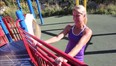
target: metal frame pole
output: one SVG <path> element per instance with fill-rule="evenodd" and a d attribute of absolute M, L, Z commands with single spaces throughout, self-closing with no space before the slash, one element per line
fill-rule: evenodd
<path fill-rule="evenodd" d="M 6 36 L 10 43 L 11 42 L 13 41 L 5 25 L 3 21 L 1 15 L 0 17 L 0 24 Z"/>
<path fill-rule="evenodd" d="M 34 12 L 34 10 L 32 6 L 31 0 L 27 0 L 27 2 L 31 15 L 32 13 L 35 18 L 36 16 Z"/>
<path fill-rule="evenodd" d="M 83 2 L 84 4 L 85 9 L 87 5 L 87 0 L 83 0 L 85 1 Z"/>
<path fill-rule="evenodd" d="M 41 9 L 40 5 L 39 0 L 36 0 L 36 2 L 38 9 L 40 20 L 42 25 L 43 23 L 44 25 L 43 17 L 42 19 Z"/>
<path fill-rule="evenodd" d="M 76 0 L 76 6 L 80 5 L 79 4 L 79 0 Z"/>
<path fill-rule="evenodd" d="M 23 14 L 21 10 L 17 10 L 16 13 L 17 18 L 21 21 L 20 22 L 21 28 L 28 32 L 27 26 L 26 25 L 24 21 L 24 19 L 25 19 Z"/>

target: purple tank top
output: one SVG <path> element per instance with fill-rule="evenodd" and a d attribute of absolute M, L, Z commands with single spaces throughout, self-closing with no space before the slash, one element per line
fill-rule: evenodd
<path fill-rule="evenodd" d="M 78 42 L 82 36 L 83 31 L 84 31 L 85 27 L 82 29 L 82 31 L 79 31 L 81 32 L 77 35 L 76 36 L 73 32 L 74 25 L 71 30 L 70 28 L 70 30 L 68 36 L 69 41 L 66 48 L 65 53 L 69 53 L 75 46 Z M 80 50 L 78 54 L 75 55 L 77 56 L 73 57 L 81 61 L 84 61 L 84 52 L 85 46 L 83 46 L 81 50 Z"/>

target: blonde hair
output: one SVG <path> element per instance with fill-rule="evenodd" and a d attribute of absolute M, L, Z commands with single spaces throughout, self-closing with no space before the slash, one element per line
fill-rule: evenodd
<path fill-rule="evenodd" d="M 77 5 L 79 6 L 75 6 L 73 9 L 73 10 L 78 11 L 81 13 L 85 15 L 85 19 L 84 22 L 86 25 L 87 21 L 87 17 L 86 8 L 82 5 Z"/>

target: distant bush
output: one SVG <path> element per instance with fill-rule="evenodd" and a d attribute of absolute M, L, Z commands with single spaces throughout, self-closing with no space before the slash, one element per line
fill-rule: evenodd
<path fill-rule="evenodd" d="M 54 1 L 53 3 L 52 0 L 45 0 L 49 2 L 46 2 L 42 3 L 43 0 L 40 0 L 41 3 L 46 5 L 44 9 L 40 10 L 42 11 L 42 15 L 45 17 L 59 15 L 65 15 L 72 14 L 72 9 L 75 4 L 74 0 L 69 0 L 67 1 L 68 0 L 63 0 L 60 2 L 55 2 L 55 0 Z M 88 5 L 87 8 L 87 12 L 91 14 L 107 14 L 116 15 L 116 5 L 114 1 L 114 4 L 112 3 L 106 5 L 106 3 L 99 4 L 102 2 L 100 0 L 96 0 L 88 4 L 86 5 Z M 8 8 L 9 9 L 5 9 L 7 10 L 1 15 L 6 16 L 8 15 L 14 18 L 16 18 L 15 12 L 18 8 L 17 7 L 16 0 L 3 0 L 3 1 L 1 4 L 0 2 L 0 6 L 7 6 Z M 29 9 L 28 6 L 26 2 L 26 0 L 20 0 L 20 3 L 24 14 L 29 13 Z M 36 16 L 38 16 L 37 6 L 34 0 L 32 0 L 32 3 Z M 107 0 L 102 0 L 102 1 L 106 2 L 104 1 L 108 2 L 106 1 L 110 2 Z"/>
<path fill-rule="evenodd" d="M 93 14 L 107 14 L 116 15 L 116 5 L 114 4 L 106 4 L 108 5 L 104 4 L 101 4 L 96 7 L 98 8 L 86 8 L 88 9 L 88 13 Z"/>
<path fill-rule="evenodd" d="M 57 15 L 60 13 L 58 12 L 62 10 L 62 8 L 57 5 L 59 4 L 49 6 L 51 5 L 48 4 L 46 8 L 42 10 L 43 17 L 44 16 L 52 16 L 56 14 Z"/>
<path fill-rule="evenodd" d="M 116 15 L 116 5 L 110 4 L 108 5 L 102 5 L 101 7 L 101 4 L 95 13 L 103 14 L 107 14 Z"/>
<path fill-rule="evenodd" d="M 110 4 L 109 4 L 106 9 L 109 15 L 110 14 L 116 15 L 116 5 Z"/>
<path fill-rule="evenodd" d="M 71 13 L 72 9 L 64 8 L 60 7 L 57 3 L 56 5 L 51 5 L 53 6 L 48 5 L 43 11 L 42 9 L 42 14 L 45 18 L 45 16 L 49 16 L 62 15 L 66 15 Z"/>
<path fill-rule="evenodd" d="M 9 8 L 8 6 L 6 10 L 5 10 L 3 15 L 1 16 L 10 16 L 14 19 L 16 19 L 16 17 L 15 12 L 16 8 Z"/>

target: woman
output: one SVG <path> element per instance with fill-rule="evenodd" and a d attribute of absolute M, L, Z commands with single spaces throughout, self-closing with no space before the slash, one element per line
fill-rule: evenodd
<path fill-rule="evenodd" d="M 86 23 L 87 19 L 86 8 L 85 10 L 84 6 L 80 5 L 76 6 L 75 6 L 73 10 L 73 15 L 74 25 L 67 25 L 63 31 L 59 34 L 56 36 L 45 41 L 47 43 L 53 43 L 60 40 L 65 36 L 68 34 L 68 37 L 69 41 L 66 48 L 65 53 L 66 53 L 70 56 L 75 58 L 83 62 L 84 62 L 84 50 L 86 45 L 90 38 L 92 34 L 92 30 L 88 27 L 87 27 Z M 61 57 L 60 60 L 62 59 Z"/>

